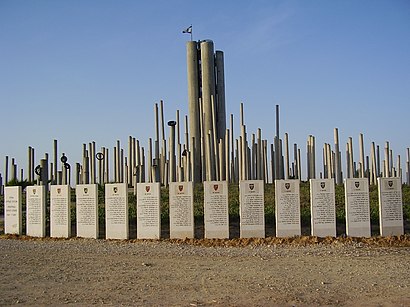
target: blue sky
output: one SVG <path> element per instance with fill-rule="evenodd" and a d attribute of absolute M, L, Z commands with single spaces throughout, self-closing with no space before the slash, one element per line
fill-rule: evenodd
<path fill-rule="evenodd" d="M 174 119 L 177 108 L 184 116 L 187 112 L 187 90 L 185 42 L 191 38 L 181 32 L 192 23 L 194 40 L 213 39 L 216 49 L 224 51 L 227 113 L 235 116 L 235 134 L 238 135 L 239 106 L 243 101 L 248 132 L 253 133 L 262 127 L 262 134 L 271 144 L 275 131 L 275 105 L 280 104 L 281 120 L 281 137 L 288 131 L 290 144 L 297 143 L 302 151 L 303 173 L 306 177 L 306 141 L 309 134 L 316 136 L 317 160 L 321 162 L 321 149 L 325 142 L 333 145 L 333 129 L 338 126 L 343 164 L 345 147 L 348 137 L 352 136 L 357 162 L 359 132 L 364 134 L 366 155 L 370 154 L 370 141 L 383 147 L 388 140 L 395 156 L 400 155 L 405 162 L 406 148 L 410 146 L 409 128 L 410 104 L 410 0 L 364 1 L 145 1 L 44 1 L 0 0 L 0 172 L 4 174 L 4 156 L 15 157 L 20 169 L 26 166 L 27 146 L 36 148 L 36 164 L 46 153 L 52 154 L 53 139 L 59 140 L 59 153 L 65 152 L 71 163 L 80 162 L 83 143 L 96 141 L 98 147 L 104 146 L 112 149 L 119 138 L 125 148 L 128 135 L 136 136 L 145 146 L 149 137 L 154 137 L 154 103 L 164 99 L 166 120 Z"/>

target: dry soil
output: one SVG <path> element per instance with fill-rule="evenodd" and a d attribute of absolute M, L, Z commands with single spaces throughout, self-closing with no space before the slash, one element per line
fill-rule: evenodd
<path fill-rule="evenodd" d="M 184 306 L 310 306 L 315 305 L 338 306 L 410 306 L 410 236 L 365 239 L 333 238 L 320 239 L 309 237 L 302 237 L 283 240 L 276 238 L 252 240 L 239 239 L 227 240 L 178 240 L 142 241 L 136 240 L 118 241 L 83 239 L 38 239 L 1 235 L 0 240 L 0 268 L 1 272 L 0 295 L 0 305 L 61 305 L 65 304 L 79 306 L 95 305 Z"/>

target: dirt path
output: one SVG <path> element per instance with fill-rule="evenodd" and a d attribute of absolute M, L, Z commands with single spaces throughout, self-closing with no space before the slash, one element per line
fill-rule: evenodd
<path fill-rule="evenodd" d="M 251 244 L 245 247 L 220 246 L 206 247 L 180 242 L 158 241 L 154 242 L 140 241 L 116 241 L 73 239 L 69 240 L 37 239 L 9 239 L 2 235 L 0 242 L 0 267 L 2 279 L 0 286 L 0 305 L 55 305 L 66 304 L 82 306 L 95 304 L 128 305 L 195 306 L 199 305 L 224 306 L 287 306 L 322 305 L 381 306 L 410 306 L 410 247 L 383 247 L 355 242 L 345 243 L 340 242 L 311 244 L 299 246 L 266 243 L 258 246 Z"/>

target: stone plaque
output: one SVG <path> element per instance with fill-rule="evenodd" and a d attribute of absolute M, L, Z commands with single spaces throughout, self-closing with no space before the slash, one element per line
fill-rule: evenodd
<path fill-rule="evenodd" d="M 22 235 L 22 190 L 21 186 L 6 186 L 4 189 L 4 228 L 5 234 L 15 234 Z"/>
<path fill-rule="evenodd" d="M 369 191 L 368 178 L 349 178 L 345 180 L 345 198 L 346 220 L 346 232 L 347 236 L 356 237 L 370 237 L 371 235 L 370 213 L 369 198 Z"/>
<path fill-rule="evenodd" d="M 252 237 L 259 238 L 265 238 L 265 228 L 264 205 L 264 184 L 263 180 L 245 180 L 239 182 L 240 198 L 240 238 L 248 238 Z"/>
<path fill-rule="evenodd" d="M 310 192 L 311 214 L 311 232 L 312 236 L 324 237 L 329 236 L 336 237 L 336 225 L 335 202 L 335 194 L 334 179 L 310 179 Z"/>
<path fill-rule="evenodd" d="M 380 236 L 404 235 L 403 215 L 402 192 L 401 179 L 396 177 L 392 178 L 378 178 L 379 209 L 380 231 Z"/>
<path fill-rule="evenodd" d="M 193 182 L 169 182 L 169 192 L 170 236 L 171 239 L 177 239 L 194 238 L 194 224 L 193 201 Z"/>
<path fill-rule="evenodd" d="M 77 236 L 85 238 L 93 238 L 97 239 L 99 232 L 98 209 L 98 188 L 97 184 L 84 184 L 76 186 L 76 216 Z"/>
<path fill-rule="evenodd" d="M 70 192 L 70 187 L 67 185 L 51 185 L 50 196 L 50 237 L 62 237 L 67 238 L 71 236 L 71 223 Z"/>
<path fill-rule="evenodd" d="M 137 239 L 159 239 L 161 231 L 161 216 L 160 212 L 161 208 L 160 195 L 160 183 L 137 183 Z"/>
<path fill-rule="evenodd" d="M 229 238 L 229 220 L 228 197 L 228 185 L 227 181 L 204 181 L 204 216 L 205 234 L 205 238 L 216 238 L 220 239 Z"/>
<path fill-rule="evenodd" d="M 128 198 L 127 183 L 114 183 L 112 184 L 105 184 L 105 209 L 106 231 L 106 239 L 129 239 L 129 228 L 128 205 Z"/>
<path fill-rule="evenodd" d="M 300 210 L 300 185 L 299 180 L 275 180 L 275 209 L 276 231 L 276 237 L 284 237 L 301 236 Z"/>
<path fill-rule="evenodd" d="M 26 191 L 26 196 L 27 212 L 26 216 L 27 234 L 28 236 L 37 237 L 46 237 L 46 224 L 45 220 L 46 214 L 46 201 L 45 186 L 39 185 L 37 186 L 27 186 Z"/>

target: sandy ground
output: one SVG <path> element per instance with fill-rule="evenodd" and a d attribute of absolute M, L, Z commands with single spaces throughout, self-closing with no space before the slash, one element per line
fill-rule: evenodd
<path fill-rule="evenodd" d="M 373 238 L 367 241 L 343 239 L 321 239 L 305 237 L 283 241 L 273 238 L 258 240 L 235 239 L 231 240 L 143 241 L 137 240 L 115 241 L 84 239 L 38 239 L 1 235 L 0 240 L 1 273 L 0 294 L 0 305 L 60 305 L 65 304 L 81 306 L 89 305 L 190 306 L 298 306 L 322 305 L 335 306 L 410 306 L 410 235 L 397 238 Z"/>

